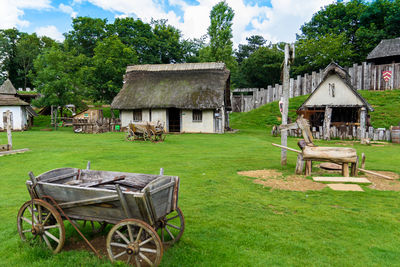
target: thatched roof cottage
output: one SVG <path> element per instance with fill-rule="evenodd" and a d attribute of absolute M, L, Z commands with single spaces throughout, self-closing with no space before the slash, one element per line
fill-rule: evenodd
<path fill-rule="evenodd" d="M 387 64 L 396 63 L 400 62 L 400 38 L 397 38 L 393 39 L 387 39 L 383 40 L 368 54 L 367 59 L 368 62 L 372 62 L 376 64 L 376 65 L 381 64 Z"/>
<path fill-rule="evenodd" d="M 350 76 L 347 71 L 335 63 L 331 63 L 324 70 L 322 79 L 320 83 L 313 92 L 298 109 L 297 113 L 305 115 L 303 116 L 310 121 L 312 126 L 315 127 L 322 126 L 328 122 L 332 125 L 338 126 L 349 125 L 365 127 L 368 111 L 373 111 L 372 107 L 357 91 L 350 83 Z"/>
<path fill-rule="evenodd" d="M 10 109 L 11 115 L 11 122 L 13 130 L 24 130 L 28 128 L 33 122 L 33 117 L 37 115 L 28 103 L 19 98 L 16 89 L 8 78 L 0 87 L 0 114 L 2 115 L 2 119 L 0 119 L 0 130 L 4 130 L 6 125 L 6 111 Z"/>
<path fill-rule="evenodd" d="M 189 132 L 222 133 L 229 124 L 228 113 L 231 109 L 230 96 L 230 72 L 223 63 L 186 63 L 180 64 L 138 65 L 131 65 L 127 67 L 123 88 L 114 99 L 111 105 L 112 109 L 119 109 L 122 127 L 126 127 L 130 122 L 149 121 L 160 121 L 164 123 L 166 132 Z"/>

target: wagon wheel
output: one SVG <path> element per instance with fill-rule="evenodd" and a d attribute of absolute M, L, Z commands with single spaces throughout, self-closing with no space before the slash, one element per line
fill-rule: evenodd
<path fill-rule="evenodd" d="M 180 208 L 178 207 L 177 206 L 176 210 L 170 213 L 160 220 L 158 232 L 162 241 L 164 245 L 172 245 L 180 239 L 183 234 L 185 227 L 185 223 L 183 214 Z"/>
<path fill-rule="evenodd" d="M 90 225 L 91 232 L 95 234 L 97 234 L 103 231 L 107 225 L 107 223 L 105 222 L 98 222 L 83 220 L 73 220 L 74 224 L 81 230 L 84 230 L 86 227 L 86 225 Z"/>
<path fill-rule="evenodd" d="M 65 240 L 65 230 L 62 218 L 57 210 L 51 204 L 39 199 L 33 199 L 33 211 L 32 208 L 32 202 L 30 201 L 25 202 L 20 209 L 17 216 L 17 225 L 19 234 L 22 240 L 32 243 L 38 240 L 44 240 L 48 248 L 53 251 L 54 254 L 58 253 L 62 248 Z M 32 222 L 32 214 L 33 216 L 33 225 Z"/>
<path fill-rule="evenodd" d="M 136 219 L 125 219 L 116 224 L 109 232 L 106 243 L 108 255 L 111 261 L 123 261 L 128 264 L 132 264 L 138 267 L 145 266 L 158 266 L 161 261 L 163 253 L 163 245 L 157 233 L 151 226 L 144 222 Z"/>
<path fill-rule="evenodd" d="M 157 137 L 155 133 L 152 129 L 149 129 L 149 135 L 150 139 L 152 142 L 156 142 L 157 140 L 157 138 L 155 137 Z"/>

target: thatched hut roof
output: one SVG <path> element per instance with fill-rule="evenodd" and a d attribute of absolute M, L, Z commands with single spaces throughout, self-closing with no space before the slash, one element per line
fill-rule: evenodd
<path fill-rule="evenodd" d="M 0 106 L 28 106 L 29 104 L 22 100 L 14 96 L 10 95 L 0 94 Z"/>
<path fill-rule="evenodd" d="M 375 61 L 379 59 L 384 60 L 385 58 L 389 59 L 392 58 L 396 58 L 400 57 L 400 38 L 395 38 L 397 39 L 389 39 L 381 40 L 381 42 L 368 54 L 367 59 L 369 61 Z"/>
<path fill-rule="evenodd" d="M 313 96 L 316 93 L 323 83 L 329 76 L 334 75 L 338 75 L 343 81 L 351 91 L 363 104 L 369 111 L 373 111 L 374 110 L 372 106 L 362 97 L 352 85 L 350 80 L 350 76 L 347 71 L 336 63 L 332 62 L 324 69 L 323 74 L 321 81 L 314 91 L 311 94 L 303 103 L 298 109 L 298 111 L 299 111 L 303 109 L 307 106 L 307 103 Z"/>
<path fill-rule="evenodd" d="M 127 66 L 123 87 L 111 104 L 112 109 L 132 109 L 155 108 L 205 109 L 215 109 L 224 106 L 230 110 L 230 73 L 223 63 L 186 63 L 182 64 L 137 65 Z"/>
<path fill-rule="evenodd" d="M 9 79 L 8 79 L 1 85 L 0 90 L 0 94 L 7 95 L 16 95 L 17 93 L 16 89 L 15 88 Z"/>

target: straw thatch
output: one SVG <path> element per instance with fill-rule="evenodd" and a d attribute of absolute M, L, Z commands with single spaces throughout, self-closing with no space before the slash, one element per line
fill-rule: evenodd
<path fill-rule="evenodd" d="M 224 63 L 186 63 L 182 64 L 139 65 L 128 66 L 124 80 L 124 84 L 122 89 L 114 99 L 111 105 L 112 109 L 132 109 L 155 108 L 205 109 L 215 109 L 223 107 L 230 109 L 230 91 L 229 86 L 230 72 L 226 68 Z"/>
<path fill-rule="evenodd" d="M 7 95 L 16 95 L 17 93 L 16 89 L 15 88 L 12 84 L 10 80 L 8 79 L 1 85 L 0 90 L 0 94 Z"/>
<path fill-rule="evenodd" d="M 369 111 L 373 111 L 374 110 L 372 106 L 362 97 L 352 85 L 350 80 L 350 76 L 347 71 L 336 63 L 332 62 L 324 69 L 323 74 L 321 81 L 314 91 L 311 94 L 303 103 L 297 110 L 301 110 L 305 108 L 305 105 L 310 98 L 317 92 L 323 82 L 330 76 L 335 74 L 339 76 L 347 86 L 361 101 Z"/>
<path fill-rule="evenodd" d="M 0 94 L 0 106 L 28 106 L 29 104 L 18 98 L 14 96 L 10 95 L 4 95 Z"/>
<path fill-rule="evenodd" d="M 399 57 L 400 55 L 400 38 L 395 38 L 397 39 L 389 39 L 383 40 L 368 54 L 367 59 L 369 61 L 373 61 L 377 59 L 387 58 L 392 57 Z"/>

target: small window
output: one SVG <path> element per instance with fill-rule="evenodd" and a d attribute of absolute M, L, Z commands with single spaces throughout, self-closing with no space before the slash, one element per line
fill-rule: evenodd
<path fill-rule="evenodd" d="M 333 83 L 329 83 L 329 94 L 333 97 L 335 97 L 335 84 Z"/>
<path fill-rule="evenodd" d="M 142 121 L 142 110 L 140 109 L 137 109 L 133 110 L 133 121 L 138 122 L 138 121 Z"/>
<path fill-rule="evenodd" d="M 202 111 L 200 110 L 193 110 L 192 115 L 193 113 L 193 122 L 202 122 Z"/>

